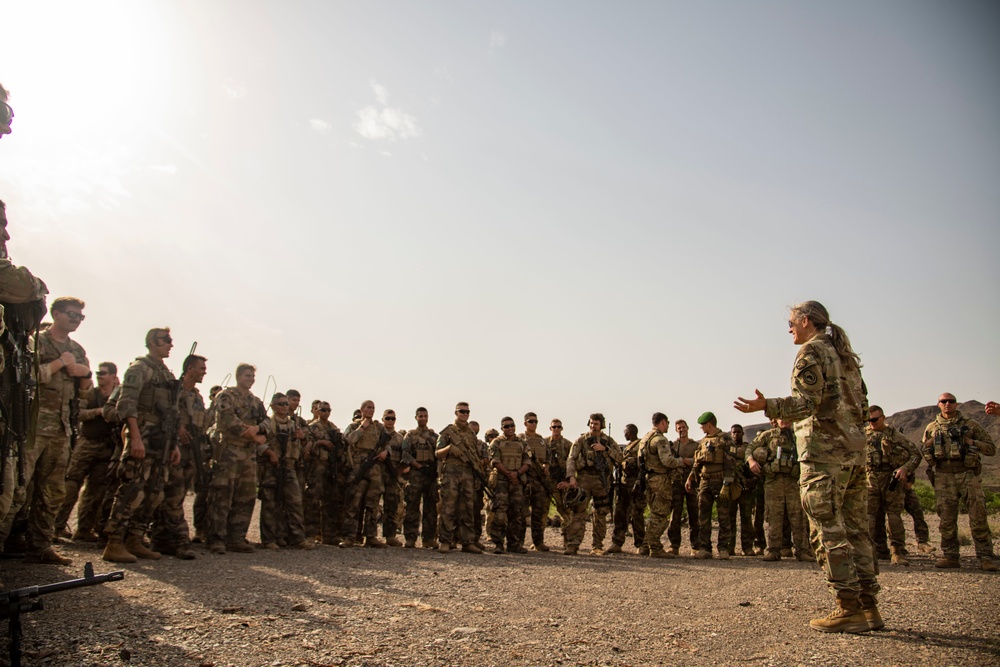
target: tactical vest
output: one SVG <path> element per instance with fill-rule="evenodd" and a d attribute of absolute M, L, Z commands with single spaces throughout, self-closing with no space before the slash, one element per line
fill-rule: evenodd
<path fill-rule="evenodd" d="M 516 473 L 520 468 L 522 464 L 524 451 L 524 445 L 518 438 L 508 439 L 502 437 L 495 439 L 492 444 L 496 447 L 500 455 L 500 462 L 506 467 L 508 471 Z"/>
<path fill-rule="evenodd" d="M 577 469 L 581 470 L 585 469 L 596 470 L 597 461 L 600 456 L 607 465 L 607 452 L 610 447 L 609 441 L 603 436 L 596 437 L 588 435 L 584 437 L 584 441 L 577 458 Z M 606 447 L 605 452 L 595 452 L 591 445 L 599 443 Z M 613 466 L 608 463 L 609 470 Z"/>
<path fill-rule="evenodd" d="M 433 431 L 427 430 L 422 431 L 412 431 L 408 434 L 412 447 L 412 455 L 415 461 L 421 464 L 431 462 L 435 460 L 435 454 L 436 438 Z"/>
<path fill-rule="evenodd" d="M 670 444 L 662 433 L 655 429 L 644 437 L 639 447 L 646 468 L 648 472 L 656 474 L 667 474 L 671 472 L 663 463 L 660 457 L 659 452 L 662 447 L 670 447 Z"/>
<path fill-rule="evenodd" d="M 885 437 L 885 433 L 880 431 L 873 431 L 871 434 L 871 440 L 868 444 L 867 449 L 867 460 L 866 462 L 868 470 L 874 472 L 888 472 L 895 469 L 892 459 L 892 445 L 891 440 Z"/>
<path fill-rule="evenodd" d="M 798 466 L 797 451 L 794 441 L 790 439 L 782 433 L 773 438 L 769 446 L 769 451 L 773 457 L 769 462 L 767 471 L 773 474 L 789 475 L 796 471 Z"/>
<path fill-rule="evenodd" d="M 937 461 L 960 460 L 964 458 L 963 452 L 965 448 L 963 444 L 964 437 L 969 433 L 969 427 L 964 424 L 960 425 L 956 424 L 946 429 L 941 424 L 936 424 L 933 441 L 933 451 L 934 457 Z"/>
<path fill-rule="evenodd" d="M 137 411 L 140 427 L 145 423 L 156 424 L 173 409 L 172 400 L 172 391 L 176 382 L 171 376 L 170 372 L 164 365 L 156 365 L 144 356 L 136 361 L 146 366 L 153 372 L 150 378 L 143 386 L 137 399 Z"/>

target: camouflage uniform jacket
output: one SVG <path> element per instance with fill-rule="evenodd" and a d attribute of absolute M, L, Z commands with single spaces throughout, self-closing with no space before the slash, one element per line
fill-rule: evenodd
<path fill-rule="evenodd" d="M 65 344 L 55 341 L 47 329 L 39 334 L 35 351 L 40 368 L 38 379 L 37 399 L 38 411 L 36 432 L 45 435 L 69 435 L 69 402 L 76 396 L 82 399 L 88 398 L 89 391 L 75 392 L 74 380 L 63 368 L 53 373 L 48 369 L 48 364 L 58 358 L 66 351 L 71 352 L 77 363 L 90 366 L 83 347 L 71 339 Z"/>
<path fill-rule="evenodd" d="M 456 421 L 443 429 L 438 437 L 436 451 L 451 446 L 446 457 L 443 461 L 442 472 L 454 468 L 475 467 L 482 472 L 481 465 L 482 456 L 479 449 L 476 436 L 468 424 L 461 424 Z"/>
<path fill-rule="evenodd" d="M 922 453 L 930 466 L 948 465 L 973 469 L 980 475 L 982 465 L 980 456 L 992 456 L 996 454 L 996 446 L 991 436 L 980 424 L 973 420 L 967 419 L 958 411 L 953 419 L 946 419 L 940 414 L 925 429 L 922 441 Z"/>
<path fill-rule="evenodd" d="M 277 415 L 271 415 L 266 443 L 262 445 L 257 445 L 257 456 L 262 456 L 267 449 L 271 450 L 279 457 L 279 466 L 282 462 L 287 466 L 299 460 L 301 456 L 301 442 L 295 438 L 295 431 L 298 425 L 291 415 L 284 418 Z"/>
<path fill-rule="evenodd" d="M 179 398 L 180 420 L 180 425 L 184 426 L 193 440 L 197 440 L 205 436 L 208 423 L 208 414 L 203 397 L 197 387 L 188 390 L 181 386 Z"/>
<path fill-rule="evenodd" d="M 681 460 L 686 459 L 693 459 L 698 447 L 698 441 L 688 438 L 686 442 L 682 443 L 679 439 L 670 443 L 674 456 Z M 692 467 L 687 465 L 682 465 L 681 471 L 684 481 L 689 475 Z"/>
<path fill-rule="evenodd" d="M 571 447 L 566 464 L 566 477 L 574 477 L 581 471 L 585 470 L 596 474 L 595 462 L 598 456 L 604 456 L 608 466 L 609 474 L 613 467 L 622 461 L 622 452 L 619 446 L 612 437 L 602 433 L 595 437 L 588 432 L 580 435 Z M 599 438 L 599 443 L 606 447 L 605 452 L 595 452 L 591 445 L 597 443 Z"/>
<path fill-rule="evenodd" d="M 368 427 L 361 427 L 361 422 L 352 422 L 346 429 L 344 433 L 345 440 L 348 444 L 350 456 L 354 465 L 360 465 L 370 452 L 378 446 L 378 442 L 386 431 L 383 425 L 374 419 Z M 382 449 L 388 451 L 387 444 L 382 446 Z"/>
<path fill-rule="evenodd" d="M 865 387 L 859 370 L 849 370 L 844 367 L 829 336 L 820 332 L 801 346 L 795 361 L 791 380 L 792 397 L 767 399 L 765 413 L 770 418 L 777 418 L 795 422 L 795 431 L 800 461 L 854 465 L 860 465 L 863 461 L 866 442 L 863 429 L 868 407 Z"/>
<path fill-rule="evenodd" d="M 555 482 L 562 482 L 565 478 L 566 462 L 573 443 L 562 436 L 549 437 L 545 438 L 548 454 L 548 461 L 550 468 L 550 475 Z"/>
<path fill-rule="evenodd" d="M 426 427 L 409 430 L 403 439 L 402 452 L 402 465 L 409 467 L 414 461 L 422 464 L 429 463 L 433 464 L 435 460 L 435 452 L 438 436 L 434 431 Z"/>
<path fill-rule="evenodd" d="M 243 437 L 243 433 L 249 426 L 256 425 L 259 429 L 258 433 L 266 436 L 270 433 L 271 421 L 261 400 L 248 391 L 244 395 L 238 387 L 231 387 L 224 390 L 217 395 L 215 403 L 216 409 L 216 428 L 224 444 L 245 445 L 245 446 L 256 445 L 252 437 Z"/>
<path fill-rule="evenodd" d="M 33 276 L 27 268 L 14 266 L 8 258 L 0 258 L 0 335 L 5 331 L 4 304 L 24 304 L 38 301 L 39 314 L 44 314 L 44 299 L 48 292 L 47 288 L 41 280 Z M 6 344 L 4 354 L 0 355 L 0 372 L 4 371 L 6 359 Z"/>
<path fill-rule="evenodd" d="M 548 452 L 545 441 L 545 438 L 536 432 L 535 434 L 522 433 L 517 436 L 524 442 L 526 446 L 533 454 L 538 463 L 543 466 L 548 464 Z"/>
<path fill-rule="evenodd" d="M 115 408 L 119 419 L 126 423 L 129 418 L 136 418 L 145 446 L 150 449 L 171 448 L 177 445 L 176 432 L 170 435 L 172 442 L 159 442 L 155 436 L 162 436 L 161 425 L 171 420 L 178 420 L 179 414 L 176 389 L 176 378 L 161 360 L 146 355 L 132 362 L 123 377 Z M 151 437 L 151 442 L 144 442 Z"/>
<path fill-rule="evenodd" d="M 683 468 L 683 463 L 681 459 L 675 456 L 672 446 L 663 433 L 654 428 L 640 439 L 636 448 L 642 457 L 646 470 L 652 474 L 668 474 L 673 478 L 678 475 Z"/>
<path fill-rule="evenodd" d="M 387 444 L 389 455 L 386 460 L 391 462 L 397 473 L 401 471 L 404 466 L 402 462 L 403 460 L 403 451 L 404 435 L 397 431 L 387 431 L 390 438 Z"/>
<path fill-rule="evenodd" d="M 866 468 L 868 473 L 891 472 L 901 467 L 906 469 L 908 477 L 912 478 L 921 460 L 920 450 L 896 429 L 888 425 L 881 431 L 877 431 L 870 426 L 866 427 L 867 451 Z"/>
<path fill-rule="evenodd" d="M 334 433 L 340 433 L 340 429 L 331 421 L 328 420 L 325 424 L 321 419 L 315 419 L 307 424 L 307 428 L 310 440 L 314 443 L 311 456 L 317 460 L 324 461 L 328 460 L 332 450 L 327 450 L 325 446 L 320 446 L 315 444 L 323 439 L 336 445 Z M 339 454 L 346 459 L 346 447 L 341 443 Z M 341 463 L 346 462 L 342 460 Z"/>
<path fill-rule="evenodd" d="M 759 433 L 747 448 L 746 457 L 754 459 L 760 464 L 766 479 L 771 479 L 778 475 L 789 475 L 795 478 L 799 477 L 800 472 L 794 432 L 775 427 Z"/>
<path fill-rule="evenodd" d="M 734 475 L 734 461 L 732 455 L 735 444 L 730 434 L 719 429 L 714 435 L 707 435 L 699 441 L 699 446 L 694 456 L 693 465 L 688 479 L 695 485 L 699 484 L 701 479 L 724 479 Z"/>
<path fill-rule="evenodd" d="M 508 437 L 502 434 L 492 441 L 488 446 L 491 465 L 494 469 L 499 461 L 510 472 L 518 474 L 521 467 L 530 463 L 527 444 L 518 436 Z"/>

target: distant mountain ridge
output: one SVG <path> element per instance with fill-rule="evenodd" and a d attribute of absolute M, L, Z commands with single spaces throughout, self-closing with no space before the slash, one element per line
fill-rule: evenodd
<path fill-rule="evenodd" d="M 925 427 L 941 413 L 937 404 L 900 411 L 887 417 L 887 423 L 901 431 L 909 440 L 919 447 Z M 959 403 L 959 411 L 965 418 L 974 420 L 984 427 L 996 443 L 1000 443 L 1000 416 L 985 414 L 985 403 L 973 400 Z M 983 485 L 993 491 L 1000 492 L 1000 454 L 992 457 L 983 457 Z M 759 432 L 770 428 L 769 422 L 745 426 L 745 438 L 749 443 Z M 922 464 L 918 474 L 918 479 L 925 479 L 926 464 Z"/>

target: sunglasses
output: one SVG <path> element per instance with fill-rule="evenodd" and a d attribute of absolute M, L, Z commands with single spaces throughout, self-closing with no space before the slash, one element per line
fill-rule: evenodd
<path fill-rule="evenodd" d="M 561 425 L 554 425 L 550 426 L 550 429 L 561 429 L 564 427 Z"/>
<path fill-rule="evenodd" d="M 525 423 L 532 424 L 537 424 L 538 422 L 538 420 L 536 419 L 534 420 L 529 420 Z"/>
<path fill-rule="evenodd" d="M 273 404 L 278 407 L 287 407 L 289 406 L 289 402 L 280 402 Z"/>
<path fill-rule="evenodd" d="M 387 417 L 383 417 L 383 421 L 396 421 L 396 417 L 392 416 L 385 416 Z"/>
<path fill-rule="evenodd" d="M 460 414 L 470 414 L 470 410 L 468 409 L 460 409 L 456 411 L 456 412 Z"/>
<path fill-rule="evenodd" d="M 515 424 L 503 424 L 502 427 L 503 429 L 514 428 L 515 428 Z"/>
<path fill-rule="evenodd" d="M 68 319 L 75 321 L 83 321 L 86 317 L 83 313 L 79 312 L 71 311 L 61 311 L 66 315 Z"/>
<path fill-rule="evenodd" d="M 882 417 L 883 416 L 878 416 L 880 417 L 869 418 L 867 421 L 872 424 L 874 424 L 878 422 Z"/>
<path fill-rule="evenodd" d="M 322 408 L 318 410 L 318 412 L 329 413 L 331 412 L 331 409 L 329 408 Z"/>
<path fill-rule="evenodd" d="M 98 376 L 104 376 L 109 374 L 109 372 L 107 371 L 100 371 L 100 370 L 96 372 L 97 377 Z"/>
<path fill-rule="evenodd" d="M 957 402 L 956 399 L 943 399 L 938 401 L 938 403 L 943 404 L 954 404 Z"/>
<path fill-rule="evenodd" d="M 165 344 L 172 344 L 172 339 L 169 335 L 164 337 L 157 337 L 156 340 Z"/>

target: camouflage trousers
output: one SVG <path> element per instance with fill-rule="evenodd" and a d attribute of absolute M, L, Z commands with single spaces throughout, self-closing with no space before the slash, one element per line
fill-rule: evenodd
<path fill-rule="evenodd" d="M 380 521 L 379 508 L 379 503 L 384 493 L 383 477 L 384 467 L 377 464 L 372 466 L 364 478 L 358 481 L 353 488 L 348 489 L 343 531 L 346 538 L 355 539 L 359 537 L 376 538 Z"/>
<path fill-rule="evenodd" d="M 649 509 L 649 521 L 645 528 L 644 544 L 649 547 L 651 553 L 665 551 L 661 539 L 663 534 L 667 528 L 671 518 L 675 493 L 675 484 L 671 474 L 655 473 L 648 473 L 646 485 L 646 498 Z M 618 530 L 616 518 L 616 534 Z"/>
<path fill-rule="evenodd" d="M 839 599 L 856 599 L 861 593 L 874 598 L 879 590 L 877 566 L 867 528 L 867 484 L 864 466 L 811 462 L 802 461 L 801 466 L 800 482 L 802 505 L 810 520 L 812 544 L 819 562 L 823 567 L 830 589 Z"/>
<path fill-rule="evenodd" d="M 473 514 L 473 529 L 474 541 L 479 540 L 484 531 L 484 510 L 486 507 L 485 496 L 482 485 L 478 480 L 474 479 Z M 491 521 L 487 516 L 485 528 L 488 534 Z M 440 528 L 440 499 L 439 502 L 439 519 L 438 525 Z"/>
<path fill-rule="evenodd" d="M 924 517 L 923 510 L 918 497 L 909 483 L 904 493 L 904 509 L 911 516 L 913 524 L 913 530 L 918 543 L 929 543 L 929 528 Z M 889 555 L 886 526 L 886 517 L 884 509 L 879 509 L 877 513 L 874 527 L 871 531 L 871 536 L 877 554 L 881 557 Z"/>
<path fill-rule="evenodd" d="M 269 460 L 258 461 L 259 479 L 259 498 L 261 502 L 259 520 L 261 544 L 280 544 L 282 541 L 289 545 L 299 544 L 306 539 L 303 524 L 303 502 L 295 461 L 287 459 L 277 465 L 271 464 Z"/>
<path fill-rule="evenodd" d="M 321 532 L 323 544 L 335 544 L 349 535 L 344 531 L 347 505 L 347 473 L 339 470 L 337 476 L 331 476 L 331 471 L 327 468 L 322 485 L 321 512 Z M 355 538 L 356 528 L 350 534 L 351 539 Z"/>
<path fill-rule="evenodd" d="M 735 553 L 737 541 L 737 527 L 739 527 L 740 545 L 743 552 L 748 553 L 753 551 L 754 536 L 753 515 L 754 500 L 753 489 L 748 490 L 744 489 L 738 498 L 730 501 L 729 507 L 730 527 L 730 539 L 728 549 L 730 553 Z M 737 525 L 737 513 L 739 517 L 739 525 Z"/>
<path fill-rule="evenodd" d="M 166 473 L 164 469 L 162 452 L 147 449 L 144 458 L 138 459 L 126 455 L 119 463 L 117 469 L 118 486 L 113 494 L 114 498 L 110 513 L 103 532 L 110 538 L 124 539 L 128 536 L 144 536 L 162 500 Z"/>
<path fill-rule="evenodd" d="M 192 508 L 192 522 L 196 531 L 203 536 L 207 534 L 208 512 L 208 497 L 212 476 L 212 472 L 210 463 L 213 455 L 212 450 L 206 447 L 202 451 L 201 463 L 202 471 L 201 482 L 199 487 L 197 475 L 191 480 L 194 486 L 195 496 Z"/>
<path fill-rule="evenodd" d="M 3 467 L 3 490 L 0 494 L 0 528 L 4 525 L 5 520 L 13 502 L 14 492 L 17 485 L 17 457 L 13 447 L 10 455 L 6 457 Z M 0 426 L 0 437 L 2 437 L 2 426 Z M 5 539 L 7 535 L 5 532 L 1 539 Z"/>
<path fill-rule="evenodd" d="M 82 437 L 71 454 L 65 477 L 65 497 L 54 524 L 59 531 L 66 526 L 73 508 L 79 498 L 79 506 L 77 510 L 77 532 L 93 531 L 97 528 L 101 504 L 111 485 L 109 467 L 115 447 L 111 441 L 97 442 Z M 80 498 L 81 487 L 84 492 Z"/>
<path fill-rule="evenodd" d="M 607 530 L 607 517 L 610 506 L 610 500 L 607 489 L 603 486 L 600 476 L 594 472 L 586 471 L 580 471 L 576 478 L 578 489 L 583 492 L 577 501 L 566 507 L 570 514 L 569 521 L 565 531 L 566 546 L 570 548 L 579 547 L 583 540 L 585 531 L 585 521 L 593 499 L 592 520 L 592 546 L 596 549 L 602 549 Z"/>
<path fill-rule="evenodd" d="M 497 473 L 491 480 L 491 486 L 494 496 L 490 503 L 490 508 L 493 517 L 490 529 L 490 540 L 498 546 L 504 546 L 505 537 L 508 550 L 516 550 L 522 546 L 526 530 L 525 524 L 524 501 L 525 486 L 519 483 L 514 485 L 506 476 Z"/>
<path fill-rule="evenodd" d="M 440 542 L 452 544 L 473 544 L 480 536 L 474 533 L 474 496 L 478 493 L 481 497 L 482 491 L 477 489 L 477 483 L 471 468 L 466 465 L 450 463 L 442 468 L 439 480 L 439 493 L 440 497 L 438 533 Z"/>
<path fill-rule="evenodd" d="M 670 522 L 667 531 L 669 542 L 672 548 L 679 548 L 682 541 L 683 514 L 686 506 L 689 533 L 689 541 L 692 549 L 698 549 L 700 542 L 700 524 L 698 504 L 698 491 L 687 492 L 684 486 L 684 480 L 688 476 L 685 472 L 682 480 L 673 482 L 672 489 L 671 512 Z"/>
<path fill-rule="evenodd" d="M 789 546 L 784 537 L 785 525 L 789 525 L 791 532 L 791 544 L 797 553 L 808 552 L 808 520 L 804 514 L 798 479 L 788 474 L 774 474 L 767 477 L 763 484 L 765 497 L 766 544 L 768 551 L 776 553 Z"/>
<path fill-rule="evenodd" d="M 527 482 L 523 488 L 524 501 L 525 505 L 524 512 L 530 516 L 531 542 L 536 545 L 543 544 L 546 524 L 549 514 L 551 503 L 544 484 L 533 469 L 529 469 L 527 476 Z M 522 522 L 522 532 L 520 536 L 520 545 L 524 543 L 529 522 Z"/>
<path fill-rule="evenodd" d="M 208 510 L 206 526 L 208 543 L 239 543 L 245 541 L 256 499 L 257 468 L 254 443 L 232 443 L 222 442 L 217 449 L 218 457 L 214 462 L 208 497 Z"/>
<path fill-rule="evenodd" d="M 189 489 L 193 486 L 195 472 L 193 459 L 188 446 L 181 446 L 181 462 L 177 465 L 168 465 L 163 500 L 154 514 L 151 538 L 154 547 L 174 548 L 190 544 L 190 536 L 188 522 L 185 516 L 184 503 Z"/>
<path fill-rule="evenodd" d="M 395 461 L 393 465 L 395 475 L 390 475 L 388 468 L 382 471 L 385 481 L 385 489 L 383 499 L 382 528 L 382 534 L 385 539 L 394 538 L 400 531 L 402 501 L 404 481 L 400 478 L 401 463 Z"/>
<path fill-rule="evenodd" d="M 322 502 L 327 471 L 327 462 L 325 457 L 320 457 L 318 453 L 314 451 L 304 465 L 304 473 L 305 483 L 302 489 L 303 521 L 303 529 L 306 536 L 311 539 L 322 536 Z"/>
<path fill-rule="evenodd" d="M 992 536 L 986 517 L 985 499 L 980 477 L 973 469 L 955 473 L 942 471 L 940 467 L 935 472 L 935 491 L 937 511 L 940 519 L 941 548 L 946 558 L 959 558 L 959 542 L 957 534 L 957 522 L 959 510 L 959 503 L 963 500 L 968 510 L 970 527 L 977 557 L 993 557 Z"/>
<path fill-rule="evenodd" d="M 65 493 L 65 478 L 70 452 L 68 436 L 60 435 L 36 434 L 25 447 L 23 461 L 25 485 L 14 490 L 8 516 L 0 525 L 3 539 L 9 534 L 15 516 L 24 509 L 27 517 L 27 540 L 29 549 L 35 552 L 50 549 L 55 537 L 56 517 L 63 504 Z"/>
<path fill-rule="evenodd" d="M 619 487 L 617 501 L 614 506 L 612 539 L 613 543 L 620 546 L 624 545 L 628 529 L 631 524 L 634 544 L 638 549 L 645 543 L 646 530 L 645 511 L 647 504 L 646 494 L 640 494 L 636 488 L 637 479 L 626 479 L 623 487 Z M 662 527 L 666 529 L 666 522 Z"/>
<path fill-rule="evenodd" d="M 874 544 L 879 521 L 883 526 L 888 518 L 888 538 L 893 548 L 905 550 L 905 529 L 901 516 L 905 506 L 905 485 L 900 485 L 893 491 L 889 491 L 888 487 L 893 477 L 893 472 L 868 472 L 868 502 L 867 506 L 869 521 L 869 535 Z"/>
<path fill-rule="evenodd" d="M 411 469 L 408 476 L 405 492 L 405 513 L 403 525 L 404 535 L 407 541 L 415 541 L 419 534 L 423 540 L 429 542 L 437 539 L 438 503 L 439 499 L 437 477 L 430 475 L 422 470 Z"/>
<path fill-rule="evenodd" d="M 719 528 L 717 548 L 720 551 L 729 549 L 730 538 L 729 499 L 718 498 L 723 485 L 723 478 L 701 479 L 698 490 L 699 518 L 699 549 L 712 552 L 712 509 L 714 504 L 717 509 Z"/>

